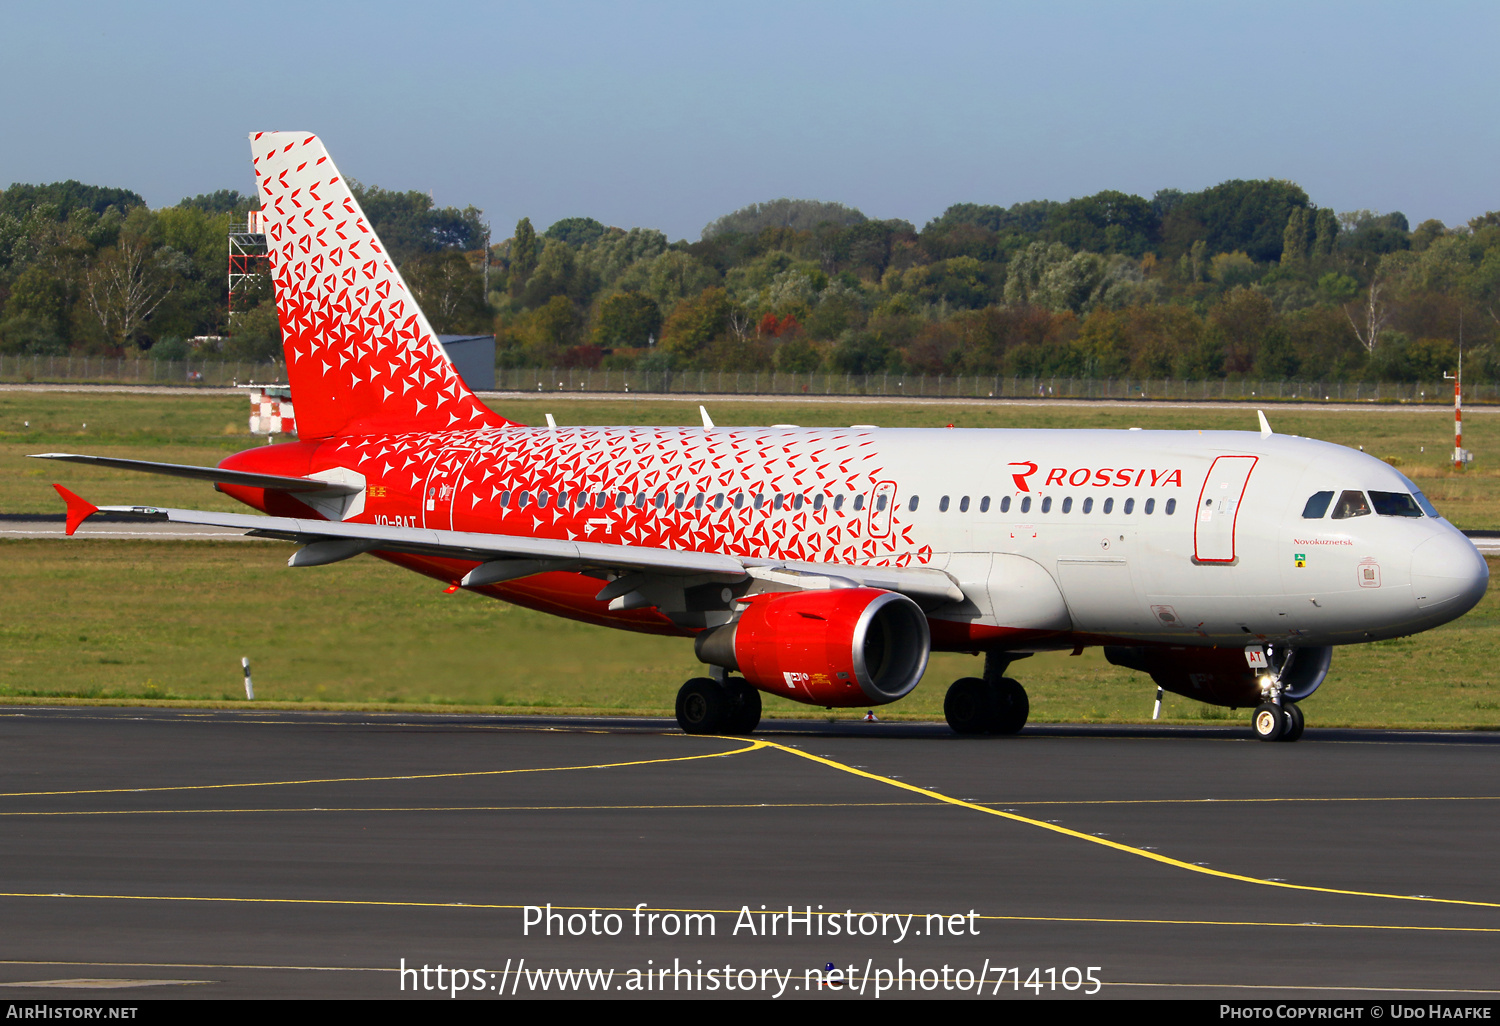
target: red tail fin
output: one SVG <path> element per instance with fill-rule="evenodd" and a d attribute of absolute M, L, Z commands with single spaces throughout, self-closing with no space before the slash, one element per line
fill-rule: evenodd
<path fill-rule="evenodd" d="M 304 132 L 253 133 L 252 147 L 299 436 L 312 439 L 351 434 L 442 430 L 504 425 L 508 421 L 486 408 L 463 383 L 318 137 Z"/>

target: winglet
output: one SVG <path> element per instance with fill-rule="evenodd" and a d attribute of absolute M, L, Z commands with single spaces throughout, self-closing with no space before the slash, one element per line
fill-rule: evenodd
<path fill-rule="evenodd" d="M 699 408 L 702 419 L 704 430 L 713 430 L 715 426 L 708 413 L 705 406 L 701 405 Z"/>
<path fill-rule="evenodd" d="M 66 503 L 67 513 L 65 533 L 69 536 L 73 535 L 82 522 L 98 511 L 97 507 L 60 485 L 56 484 L 52 485 Z"/>
<path fill-rule="evenodd" d="M 1260 437 L 1267 438 L 1271 436 L 1273 432 L 1263 411 L 1257 409 L 1257 413 L 1260 429 Z"/>

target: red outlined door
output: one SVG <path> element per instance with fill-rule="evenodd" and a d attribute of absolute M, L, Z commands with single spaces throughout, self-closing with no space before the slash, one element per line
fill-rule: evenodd
<path fill-rule="evenodd" d="M 1221 564 L 1234 562 L 1236 558 L 1235 532 L 1240 507 L 1249 477 L 1259 458 L 1252 456 L 1221 456 L 1215 460 L 1205 481 L 1198 500 L 1194 523 L 1194 558 L 1199 563 Z"/>
<path fill-rule="evenodd" d="M 877 484 L 870 497 L 868 536 L 872 538 L 884 538 L 890 533 L 893 508 L 896 500 L 897 488 L 895 482 L 885 481 Z"/>
<path fill-rule="evenodd" d="M 474 454 L 472 450 L 454 448 L 443 451 L 430 470 L 423 490 L 422 507 L 423 527 L 430 529 L 451 530 L 453 505 L 458 485 L 465 467 Z"/>

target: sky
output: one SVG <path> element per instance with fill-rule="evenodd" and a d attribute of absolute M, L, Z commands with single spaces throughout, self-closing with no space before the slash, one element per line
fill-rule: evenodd
<path fill-rule="evenodd" d="M 1500 206 L 1495 169 L 1500 166 L 1500 4 L 1459 2 L 1077 2 L 709 2 L 382 3 L 130 4 L 2 0 L 0 17 L 0 183 L 76 180 L 137 190 L 154 208 L 224 187 L 252 191 L 247 134 L 260 129 L 316 131 L 344 175 L 389 189 L 430 191 L 439 206 L 480 206 L 500 241 L 527 215 L 539 229 L 569 215 L 696 240 L 707 222 L 750 203 L 783 197 L 841 201 L 877 218 L 904 218 L 919 227 L 955 202 L 1008 204 L 1116 189 L 1149 197 L 1160 188 L 1199 189 L 1233 178 L 1295 180 L 1319 207 L 1404 212 L 1413 225 L 1432 217 L 1453 225 Z"/>

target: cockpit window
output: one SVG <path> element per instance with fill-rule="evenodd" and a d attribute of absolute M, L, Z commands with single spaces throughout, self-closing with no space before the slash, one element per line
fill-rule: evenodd
<path fill-rule="evenodd" d="M 1320 519 L 1325 516 L 1333 498 L 1333 490 L 1315 492 L 1307 501 L 1302 514 L 1303 519 Z"/>
<path fill-rule="evenodd" d="M 1433 505 L 1413 482 L 1404 475 L 1400 475 L 1398 470 L 1399 475 L 1420 508 L 1430 518 L 1441 519 L 1441 516 Z"/>
<path fill-rule="evenodd" d="M 1423 514 L 1412 495 L 1402 492 L 1372 491 L 1369 494 L 1376 513 L 1383 516 L 1419 517 Z"/>
<path fill-rule="evenodd" d="M 1345 490 L 1339 497 L 1332 515 L 1332 519 L 1344 519 L 1361 516 L 1368 515 L 1372 512 L 1363 492 L 1356 490 Z"/>

